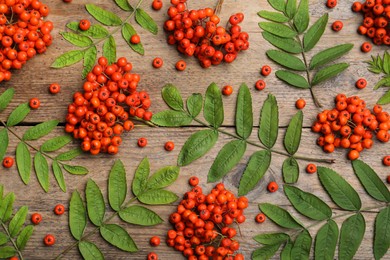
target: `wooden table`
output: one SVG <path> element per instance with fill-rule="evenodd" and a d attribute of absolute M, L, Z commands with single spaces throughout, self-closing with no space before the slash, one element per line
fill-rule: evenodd
<path fill-rule="evenodd" d="M 254 84 L 260 77 L 259 71 L 262 65 L 269 64 L 274 70 L 278 67 L 265 57 L 265 51 L 272 48 L 262 37 L 257 23 L 261 20 L 257 15 L 258 11 L 271 8 L 266 1 L 241 1 L 225 0 L 220 17 L 225 22 L 233 12 L 244 12 L 245 18 L 242 28 L 250 34 L 250 49 L 240 55 L 234 63 L 205 69 L 201 68 L 195 59 L 186 58 L 187 70 L 178 73 L 174 68 L 176 61 L 183 58 L 173 47 L 166 44 L 166 34 L 162 28 L 169 2 L 164 0 L 164 8 L 159 12 L 153 11 L 148 0 L 141 5 L 160 25 L 157 37 L 136 26 L 145 47 L 145 56 L 138 55 L 130 50 L 117 32 L 114 36 L 118 39 L 117 55 L 126 57 L 133 63 L 134 71 L 141 75 L 140 88 L 149 91 L 152 101 L 152 110 L 156 112 L 167 108 L 160 95 L 161 88 L 168 82 L 178 87 L 185 98 L 194 92 L 204 93 L 210 83 L 215 82 L 221 87 L 229 83 L 234 89 L 233 95 L 223 98 L 225 112 L 224 131 L 234 131 L 234 121 L 236 94 L 241 83 L 247 82 L 253 98 L 254 124 L 255 128 L 251 138 L 256 140 L 260 109 L 268 93 L 272 93 L 277 97 L 280 114 L 280 126 L 277 147 L 282 148 L 282 136 L 289 121 L 296 110 L 294 105 L 297 98 L 303 98 L 308 102 L 304 112 L 304 129 L 299 154 L 319 158 L 336 159 L 336 163 L 328 166 L 338 171 L 361 195 L 363 207 L 376 205 L 375 201 L 366 194 L 353 173 L 350 162 L 345 159 L 345 150 L 326 155 L 315 143 L 317 136 L 310 131 L 311 124 L 320 110 L 314 106 L 309 91 L 295 89 L 282 83 L 273 74 L 266 79 L 267 87 L 262 91 L 255 91 Z M 104 155 L 92 156 L 84 154 L 73 161 L 89 168 L 90 174 L 83 176 L 65 175 L 68 191 L 63 194 L 51 174 L 51 186 L 48 193 L 42 192 L 34 173 L 28 186 L 23 184 L 14 166 L 10 171 L 0 167 L 0 183 L 4 184 L 6 192 L 14 192 L 16 196 L 15 206 L 29 205 L 29 214 L 40 212 L 45 220 L 35 228 L 33 235 L 24 252 L 27 259 L 45 259 L 54 257 L 75 241 L 70 234 L 68 226 L 68 213 L 58 217 L 51 212 L 58 202 L 68 206 L 71 193 L 75 190 L 84 191 L 87 179 L 91 178 L 102 188 L 105 199 L 107 194 L 107 177 L 114 160 L 121 159 L 126 167 L 128 183 L 132 180 L 133 174 L 139 162 L 146 156 L 150 159 L 152 172 L 166 165 L 175 165 L 180 149 L 189 136 L 201 128 L 196 124 L 183 128 L 154 128 L 138 124 L 135 130 L 125 135 L 119 153 L 115 156 Z M 64 31 L 66 23 L 89 17 L 83 5 L 93 3 L 113 11 L 122 17 L 126 16 L 112 1 L 80 0 L 67 4 L 61 1 L 45 0 L 51 8 L 49 19 L 54 22 L 54 42 L 45 54 L 39 55 L 27 63 L 22 70 L 14 71 L 12 80 L 1 85 L 0 92 L 10 87 L 16 88 L 16 94 L 11 104 L 0 116 L 0 120 L 5 120 L 12 109 L 33 97 L 38 97 L 42 103 L 41 108 L 31 113 L 21 125 L 16 127 L 17 133 L 22 133 L 30 126 L 49 119 L 57 119 L 63 122 L 73 93 L 81 89 L 83 81 L 80 76 L 81 64 L 58 70 L 49 68 L 55 57 L 74 48 L 57 33 Z M 378 81 L 378 77 L 368 72 L 364 61 L 378 53 L 382 55 L 386 47 L 374 47 L 370 55 L 360 52 L 360 45 L 366 38 L 357 34 L 356 29 L 362 18 L 350 11 L 351 0 L 341 1 L 335 9 L 326 9 L 324 0 L 309 0 L 312 22 L 324 13 L 329 12 L 329 24 L 323 38 L 314 50 L 318 50 L 347 42 L 354 43 L 356 47 L 343 59 L 351 65 L 343 74 L 330 81 L 315 87 L 314 91 L 326 109 L 331 107 L 335 96 L 339 93 L 361 96 L 371 108 L 385 90 L 372 91 L 373 83 Z M 258 203 L 267 202 L 279 205 L 296 214 L 281 189 L 272 194 L 266 191 L 267 182 L 274 180 L 282 186 L 281 167 L 284 157 L 275 154 L 270 168 L 265 176 L 253 191 L 248 194 L 250 205 L 246 211 L 247 221 L 240 226 L 242 235 L 238 238 L 241 244 L 241 251 L 249 260 L 252 251 L 259 246 L 251 237 L 262 232 L 273 232 L 281 230 L 270 221 L 258 225 L 253 219 L 258 212 Z M 167 216 L 176 209 L 175 205 L 152 207 L 164 219 L 165 223 L 151 228 L 144 228 L 127 224 L 124 225 L 139 247 L 139 253 L 129 254 L 110 246 L 97 234 L 90 239 L 97 244 L 107 259 L 145 259 L 148 252 L 155 251 L 163 259 L 182 259 L 181 254 L 163 244 L 153 249 L 148 242 L 150 236 L 157 235 L 164 239 L 166 232 L 170 227 Z M 209 191 L 214 184 L 206 184 L 206 176 L 216 154 L 230 138 L 222 136 L 215 147 L 204 157 L 181 169 L 179 179 L 169 188 L 181 197 L 189 188 L 187 181 L 190 176 L 197 175 L 201 180 L 203 191 Z M 304 172 L 305 162 L 300 161 L 300 177 L 297 186 L 304 190 L 316 194 L 334 208 L 334 215 L 342 214 L 322 188 L 316 175 L 309 175 Z M 382 156 L 389 153 L 389 145 L 375 142 L 375 148 L 364 152 L 361 158 L 376 170 L 381 179 L 385 179 L 389 172 L 381 163 Z M 355 259 L 373 259 L 372 245 L 375 211 L 368 211 L 363 213 L 367 223 L 364 240 L 356 255 Z M 249 146 L 240 164 L 231 171 L 223 181 L 228 188 L 236 193 L 239 178 L 249 157 L 257 148 Z M 57 243 L 52 247 L 45 247 L 41 241 L 48 232 L 56 235 Z M 48 85 L 54 82 L 61 83 L 61 93 L 55 96 L 48 94 Z M 370 86 L 358 91 L 353 85 L 359 77 L 366 77 Z M 214 6 L 217 1 L 190 1 L 191 8 Z M 330 24 L 340 18 L 344 24 L 344 29 L 338 33 L 331 31 Z M 164 66 L 157 70 L 151 66 L 152 59 L 157 56 L 163 58 Z M 52 137 L 63 134 L 63 126 L 59 126 L 48 136 L 39 141 L 37 145 Z M 77 249 L 72 248 L 63 259 L 81 259 Z M 167 152 L 163 148 L 165 141 L 175 141 L 175 151 Z M 17 139 L 11 136 L 8 154 L 14 156 Z M 136 146 L 139 137 L 148 137 L 148 146 L 142 149 Z M 75 140 L 69 147 L 74 148 L 80 144 Z M 346 217 L 336 219 L 339 226 Z M 310 229 L 314 235 L 319 226 Z M 383 259 L 390 259 L 389 251 Z M 107 208 L 108 215 L 112 209 Z"/>

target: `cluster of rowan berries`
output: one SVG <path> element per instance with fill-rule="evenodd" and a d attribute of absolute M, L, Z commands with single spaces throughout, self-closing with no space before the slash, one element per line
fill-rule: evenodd
<path fill-rule="evenodd" d="M 249 35 L 245 32 L 241 32 L 241 28 L 238 24 L 242 22 L 244 18 L 243 13 L 238 13 L 231 16 L 229 20 L 229 29 L 219 26 L 220 19 L 215 13 L 213 9 L 209 8 L 194 10 L 188 10 L 186 4 L 186 0 L 171 0 L 171 5 L 168 10 L 169 19 L 164 23 L 164 29 L 170 33 L 168 37 L 168 43 L 172 45 L 177 44 L 178 51 L 188 56 L 194 56 L 199 60 L 202 67 L 207 68 L 213 65 L 218 65 L 223 61 L 230 63 L 236 59 L 238 52 L 249 49 Z"/>
<path fill-rule="evenodd" d="M 317 119 L 312 126 L 312 131 L 323 134 L 317 140 L 317 144 L 323 147 L 323 151 L 330 153 L 336 148 L 340 147 L 349 149 L 348 156 L 349 160 L 354 160 L 358 158 L 361 152 L 365 149 L 370 149 L 373 144 L 373 136 L 375 135 L 378 140 L 382 142 L 388 142 L 390 138 L 389 130 L 390 128 L 390 118 L 389 113 L 383 111 L 381 105 L 374 105 L 372 113 L 366 106 L 366 102 L 357 96 L 346 97 L 344 94 L 338 94 L 335 99 L 335 107 L 331 110 L 325 110 L 318 114 Z"/>
<path fill-rule="evenodd" d="M 40 54 L 45 52 L 47 46 L 51 45 L 52 41 L 52 37 L 50 33 L 53 28 L 53 23 L 49 21 L 44 21 L 43 18 L 49 14 L 49 7 L 38 0 L 2 0 L 0 3 L 0 38 L 1 42 L 0 61 L 0 82 L 10 80 L 11 76 L 10 69 L 19 69 L 30 59 L 38 53 Z"/>
<path fill-rule="evenodd" d="M 189 184 L 194 187 L 188 192 L 186 192 L 183 199 L 178 206 L 176 211 L 170 215 L 169 220 L 175 229 L 169 230 L 167 234 L 167 244 L 177 250 L 182 252 L 185 257 L 192 260 L 196 259 L 203 260 L 213 256 L 216 259 L 224 259 L 239 260 L 244 259 L 243 255 L 236 252 L 240 246 L 239 242 L 234 239 L 237 233 L 236 229 L 230 226 L 233 222 L 242 223 L 245 221 L 244 209 L 248 207 L 248 201 L 246 197 L 242 197 L 236 198 L 232 192 L 226 190 L 223 183 L 219 183 L 213 188 L 209 194 L 203 194 L 202 189 L 198 184 L 200 180 L 196 177 L 190 177 Z"/>
<path fill-rule="evenodd" d="M 372 39 L 373 42 L 378 45 L 383 44 L 390 45 L 390 34 L 387 29 L 390 18 L 390 0 L 367 0 L 362 3 L 360 2 L 354 2 L 351 9 L 355 12 L 360 12 L 363 14 L 364 18 L 362 25 L 359 26 L 358 31 L 360 34 L 365 35 Z M 364 52 L 364 47 L 362 44 L 362 49 Z"/>
<path fill-rule="evenodd" d="M 123 57 L 119 58 L 116 63 L 108 64 L 108 60 L 104 57 L 100 57 L 97 63 L 87 75 L 86 80 L 83 85 L 83 93 L 77 91 L 73 96 L 73 103 L 68 106 L 68 113 L 66 117 L 66 122 L 65 131 L 73 134 L 74 138 L 83 140 L 80 147 L 84 151 L 88 151 L 94 155 L 102 152 L 106 152 L 110 154 L 116 154 L 122 141 L 120 135 L 125 131 L 131 131 L 134 127 L 134 123 L 128 118 L 133 117 L 149 121 L 152 116 L 152 112 L 148 111 L 151 101 L 146 91 L 137 91 L 137 87 L 140 80 L 140 74 L 131 73 L 132 68 L 132 64 Z"/>

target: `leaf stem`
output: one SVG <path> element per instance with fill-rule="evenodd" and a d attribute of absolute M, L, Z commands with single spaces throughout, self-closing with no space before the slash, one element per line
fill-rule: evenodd
<path fill-rule="evenodd" d="M 11 235 L 8 229 L 5 224 L 1 221 L 0 222 L 0 223 L 2 227 L 6 233 L 13 246 L 17 252 L 17 253 L 19 256 L 20 260 L 23 260 L 24 259 L 22 254 L 14 240 L 11 236 Z"/>

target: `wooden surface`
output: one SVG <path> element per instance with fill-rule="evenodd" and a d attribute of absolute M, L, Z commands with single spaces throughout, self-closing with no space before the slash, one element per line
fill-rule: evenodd
<path fill-rule="evenodd" d="M 319 110 L 314 105 L 308 91 L 294 89 L 278 81 L 273 74 L 266 79 L 267 86 L 264 91 L 259 92 L 254 89 L 254 84 L 260 77 L 259 70 L 262 65 L 270 64 L 274 70 L 278 67 L 265 57 L 265 51 L 272 47 L 262 38 L 257 24 L 261 19 L 255 14 L 261 10 L 270 8 L 266 0 L 225 0 L 221 14 L 222 21 L 226 21 L 233 12 L 243 12 L 246 18 L 241 27 L 250 34 L 250 49 L 240 55 L 232 65 L 222 65 L 205 70 L 200 67 L 195 59 L 186 58 L 187 68 L 184 72 L 175 72 L 174 65 L 176 61 L 183 58 L 173 47 L 166 44 L 166 35 L 162 28 L 169 2 L 165 0 L 163 9 L 158 13 L 150 9 L 150 1 L 145 1 L 142 5 L 153 17 L 159 25 L 159 32 L 156 37 L 136 26 L 145 47 L 145 56 L 140 56 L 130 50 L 121 38 L 120 33 L 115 34 L 118 46 L 117 55 L 126 57 L 133 63 L 134 71 L 141 75 L 140 88 L 149 91 L 152 101 L 152 110 L 157 112 L 167 108 L 159 95 L 163 84 L 171 83 L 177 86 L 185 97 L 195 92 L 204 93 L 210 82 L 215 82 L 221 87 L 228 83 L 234 87 L 233 96 L 223 98 L 225 109 L 225 130 L 233 131 L 235 100 L 239 85 L 245 81 L 250 87 L 253 99 L 254 123 L 257 128 L 260 108 L 268 93 L 272 93 L 277 97 L 280 114 L 280 125 L 278 147 L 282 148 L 282 134 L 291 117 L 296 111 L 294 104 L 296 99 L 303 98 L 308 102 L 304 112 L 304 128 L 299 154 L 319 158 L 330 158 L 338 160 L 332 167 L 344 176 L 360 194 L 364 208 L 375 206 L 376 202 L 368 197 L 354 175 L 350 164 L 345 158 L 345 151 L 338 151 L 332 154 L 325 154 L 315 145 L 316 135 L 310 132 L 309 128 Z M 188 137 L 201 127 L 195 125 L 180 129 L 167 129 L 138 126 L 130 133 L 124 135 L 124 141 L 117 156 L 100 155 L 96 156 L 82 155 L 73 162 L 85 166 L 91 170 L 87 176 L 73 176 L 65 173 L 68 193 L 61 192 L 52 175 L 49 193 L 44 193 L 33 174 L 29 186 L 24 186 L 15 167 L 8 170 L 0 167 L 0 183 L 4 184 L 6 192 L 16 192 L 16 207 L 28 204 L 30 213 L 40 212 L 45 220 L 36 227 L 32 238 L 23 252 L 27 259 L 51 259 L 76 241 L 71 237 L 68 227 L 68 214 L 56 216 L 51 212 L 56 204 L 61 203 L 67 206 L 72 190 L 84 191 L 86 180 L 92 178 L 101 187 L 106 198 L 108 172 L 115 159 L 121 159 L 126 166 L 128 185 L 132 179 L 134 170 L 143 157 L 148 156 L 151 162 L 152 171 L 167 165 L 175 165 L 180 149 Z M 49 119 L 57 119 L 63 122 L 73 92 L 80 90 L 82 83 L 80 75 L 81 64 L 59 70 L 49 68 L 55 57 L 74 48 L 62 39 L 58 33 L 64 30 L 66 23 L 89 17 L 84 8 L 85 3 L 94 3 L 114 11 L 123 18 L 126 14 L 118 9 L 112 1 L 78 0 L 66 5 L 60 0 L 43 1 L 51 7 L 49 19 L 54 22 L 54 42 L 45 54 L 37 56 L 19 71 L 14 71 L 12 81 L 0 84 L 0 93 L 11 86 L 16 89 L 16 96 L 7 110 L 0 114 L 0 119 L 5 120 L 12 109 L 32 97 L 38 97 L 42 102 L 41 109 L 32 112 L 24 122 L 29 125 Z M 363 62 L 371 56 L 360 51 L 360 44 L 366 39 L 355 32 L 362 18 L 349 10 L 353 0 L 341 1 L 335 9 L 330 10 L 325 7 L 325 0 L 310 0 L 310 11 L 313 21 L 325 12 L 330 12 L 329 25 L 324 36 L 313 52 L 340 43 L 355 43 L 353 50 L 343 59 L 351 64 L 346 72 L 332 80 L 318 86 L 314 90 L 324 107 L 330 107 L 336 94 L 358 95 L 367 101 L 370 108 L 385 90 L 372 91 L 372 86 L 379 78 L 368 72 Z M 247 221 L 240 226 L 242 236 L 237 237 L 241 244 L 241 251 L 248 260 L 252 252 L 258 245 L 251 239 L 255 234 L 281 230 L 269 220 L 262 224 L 256 224 L 253 219 L 258 212 L 257 203 L 268 202 L 282 206 L 298 215 L 290 206 L 281 189 L 272 195 L 265 190 L 268 181 L 275 180 L 282 186 L 281 167 L 284 157 L 275 155 L 272 160 L 272 164 L 266 175 L 253 191 L 247 195 L 251 203 L 246 211 Z M 157 235 L 164 241 L 166 231 L 171 228 L 167 221 L 169 214 L 175 210 L 176 205 L 152 207 L 165 220 L 164 224 L 149 228 L 142 228 L 128 224 L 124 225 L 139 247 L 139 252 L 131 255 L 106 244 L 97 234 L 90 238 L 97 244 L 107 259 L 146 259 L 147 252 L 154 251 L 163 259 L 183 259 L 180 254 L 163 244 L 157 248 L 151 248 L 148 243 L 150 236 Z M 187 182 L 190 175 L 197 175 L 201 180 L 203 191 L 209 191 L 215 184 L 206 184 L 207 173 L 218 151 L 230 139 L 222 135 L 216 146 L 206 156 L 183 168 L 176 183 L 169 188 L 180 196 L 189 189 Z M 375 169 L 383 180 L 390 172 L 381 163 L 382 156 L 390 151 L 389 146 L 375 142 L 375 148 L 364 152 L 361 158 Z M 336 208 L 319 183 L 317 176 L 304 173 L 305 162 L 300 161 L 300 177 L 297 186 L 306 191 L 312 192 Z M 373 225 L 376 211 L 363 212 L 367 225 L 364 240 L 354 259 L 373 259 L 372 247 Z M 239 178 L 250 155 L 257 149 L 250 145 L 240 164 L 231 171 L 223 181 L 228 188 L 236 193 Z M 56 235 L 57 243 L 52 247 L 43 247 L 42 240 L 47 232 Z M 54 96 L 48 94 L 48 85 L 58 81 L 62 86 L 61 94 Z M 360 77 L 365 77 L 370 84 L 365 90 L 357 90 L 353 83 Z M 214 6 L 217 1 L 189 1 L 191 8 Z M 343 20 L 344 28 L 339 34 L 330 30 L 331 23 L 338 19 Z M 151 63 L 156 55 L 164 59 L 164 66 L 158 70 L 152 68 Z M 49 138 L 63 134 L 63 127 L 59 127 L 54 132 L 34 144 L 39 145 Z M 81 259 L 78 249 L 74 248 L 62 259 Z M 175 141 L 176 149 L 169 153 L 162 148 L 167 140 Z M 148 137 L 149 145 L 142 149 L 136 146 L 138 137 Z M 17 139 L 11 136 L 8 154 L 14 156 Z M 387 48 L 374 46 L 371 54 L 382 53 Z M 17 131 L 22 134 L 28 126 L 18 126 Z M 334 209 L 334 215 L 341 215 L 345 212 Z M 309 229 L 312 236 L 320 226 Z M 344 218 L 336 218 L 339 228 Z M 256 127 L 251 138 L 256 141 Z M 79 142 L 73 142 L 69 147 L 77 147 Z M 383 259 L 390 259 L 389 251 Z M 107 216 L 112 212 L 107 207 Z M 390 110 L 390 106 L 385 106 L 385 110 Z M 305 223 L 311 222 L 305 218 Z M 87 231 L 93 228 L 88 226 Z"/>

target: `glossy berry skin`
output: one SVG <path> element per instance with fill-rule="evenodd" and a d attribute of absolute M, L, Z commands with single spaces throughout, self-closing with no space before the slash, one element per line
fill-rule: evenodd
<path fill-rule="evenodd" d="M 63 0 L 64 3 L 71 3 L 73 1 L 71 0 Z"/>
<path fill-rule="evenodd" d="M 299 109 L 303 109 L 306 105 L 306 101 L 303 99 L 298 99 L 295 104 L 296 108 Z"/>
<path fill-rule="evenodd" d="M 388 155 L 384 157 L 382 161 L 385 166 L 390 166 L 390 155 Z"/>
<path fill-rule="evenodd" d="M 163 65 L 163 60 L 161 58 L 157 57 L 153 60 L 152 66 L 153 65 L 154 68 L 161 68 Z"/>
<path fill-rule="evenodd" d="M 9 258 L 9 260 L 18 260 L 20 259 L 16 256 L 12 256 L 14 257 Z"/>
<path fill-rule="evenodd" d="M 329 8 L 333 8 L 336 7 L 337 3 L 337 0 L 327 0 L 326 6 Z"/>
<path fill-rule="evenodd" d="M 162 8 L 163 4 L 162 0 L 154 0 L 152 4 L 152 8 L 157 11 L 158 10 L 160 10 Z"/>
<path fill-rule="evenodd" d="M 268 191 L 272 193 L 277 191 L 278 189 L 278 185 L 277 183 L 273 181 L 274 182 L 270 182 L 267 187 Z"/>
<path fill-rule="evenodd" d="M 83 20 L 80 20 L 79 26 L 80 30 L 85 31 L 89 29 L 91 25 L 90 21 L 86 19 L 81 19 Z"/>
<path fill-rule="evenodd" d="M 141 148 L 146 146 L 147 144 L 147 139 L 142 137 L 143 138 L 139 138 L 137 143 L 140 148 L 141 146 Z"/>
<path fill-rule="evenodd" d="M 171 151 L 173 150 L 175 146 L 173 142 L 169 141 L 165 143 L 164 148 L 166 151 Z"/>
<path fill-rule="evenodd" d="M 65 210 L 65 209 L 64 205 L 60 204 L 59 204 L 57 205 L 56 205 L 54 209 L 54 213 L 57 215 L 61 215 L 64 214 Z"/>
<path fill-rule="evenodd" d="M 33 213 L 35 214 L 32 214 L 31 218 L 31 222 L 35 225 L 37 225 L 42 221 L 42 217 L 41 214 L 37 213 Z"/>
<path fill-rule="evenodd" d="M 14 163 L 14 159 L 11 157 L 5 157 L 3 160 L 2 164 L 4 168 L 10 168 L 12 167 Z"/>
<path fill-rule="evenodd" d="M 340 21 L 336 21 L 334 22 L 333 22 L 332 26 L 332 30 L 336 32 L 341 31 L 343 27 L 343 23 Z"/>
<path fill-rule="evenodd" d="M 175 68 L 179 71 L 184 71 L 186 68 L 186 62 L 184 60 L 180 60 L 175 64 Z"/>
<path fill-rule="evenodd" d="M 190 185 L 194 187 L 198 185 L 199 183 L 199 178 L 195 176 L 191 176 L 193 177 L 190 177 L 189 182 Z"/>
<path fill-rule="evenodd" d="M 43 241 L 46 246 L 52 246 L 54 245 L 56 241 L 54 235 L 50 234 L 48 234 L 44 237 Z"/>
<path fill-rule="evenodd" d="M 158 260 L 158 255 L 156 253 L 152 252 L 150 252 L 147 256 L 147 260 Z"/>
<path fill-rule="evenodd" d="M 306 167 L 306 172 L 310 174 L 312 174 L 316 172 L 317 170 L 317 168 L 315 164 L 310 163 L 310 165 L 309 163 Z"/>
<path fill-rule="evenodd" d="M 361 78 L 357 80 L 355 84 L 356 88 L 361 89 L 365 88 L 367 85 L 367 81 L 363 78 Z"/>
<path fill-rule="evenodd" d="M 368 42 L 364 42 L 361 47 L 361 50 L 366 53 L 371 51 L 372 49 L 372 45 Z"/>
<path fill-rule="evenodd" d="M 226 96 L 228 96 L 232 94 L 233 92 L 233 88 L 229 85 L 227 85 L 223 87 L 222 90 L 222 94 Z"/>
<path fill-rule="evenodd" d="M 29 102 L 29 105 L 31 109 L 38 109 L 40 106 L 40 100 L 37 98 L 31 98 Z"/>
<path fill-rule="evenodd" d="M 159 245 L 160 245 L 160 238 L 157 236 L 153 236 L 152 238 L 151 236 L 149 243 L 150 241 L 150 245 L 155 247 Z"/>
<path fill-rule="evenodd" d="M 266 65 L 264 65 L 263 67 L 262 65 L 261 71 L 261 75 L 266 76 L 270 75 L 270 74 L 272 70 L 270 66 Z"/>
<path fill-rule="evenodd" d="M 49 88 L 49 92 L 52 94 L 56 94 L 60 92 L 60 88 L 61 89 L 59 84 L 57 83 L 53 83 L 51 84 L 50 84 Z"/>
<path fill-rule="evenodd" d="M 256 215 L 255 220 L 257 223 L 261 223 L 265 222 L 266 218 L 265 214 L 264 213 L 260 213 Z"/>
<path fill-rule="evenodd" d="M 260 91 L 261 90 L 263 90 L 266 86 L 266 85 L 265 81 L 260 79 L 260 80 L 257 81 L 255 85 L 255 88 Z"/>
<path fill-rule="evenodd" d="M 140 36 L 136 34 L 135 34 L 131 36 L 130 41 L 132 44 L 136 44 L 140 43 Z"/>

